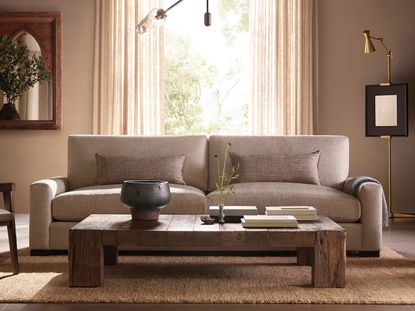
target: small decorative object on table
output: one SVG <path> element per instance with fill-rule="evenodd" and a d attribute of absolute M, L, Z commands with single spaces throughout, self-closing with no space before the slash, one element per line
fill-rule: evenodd
<path fill-rule="evenodd" d="M 121 193 L 121 201 L 130 208 L 131 214 L 133 220 L 145 220 L 156 221 L 159 217 L 160 209 L 164 208 L 170 201 L 171 195 L 169 185 L 167 181 L 155 180 L 128 180 L 123 182 Z"/>
<path fill-rule="evenodd" d="M 215 219 L 211 217 L 209 216 L 211 215 L 203 215 L 201 216 L 200 217 L 201 221 L 205 224 L 209 225 L 214 223 L 215 221 Z"/>
<path fill-rule="evenodd" d="M 221 165 L 219 157 L 216 153 L 214 157 L 217 161 L 218 178 L 218 182 L 215 183 L 216 188 L 219 192 L 220 197 L 219 198 L 219 202 L 218 206 L 219 208 L 219 212 L 217 216 L 218 218 L 218 223 L 225 224 L 225 216 L 224 211 L 225 201 L 228 196 L 235 193 L 235 187 L 230 183 L 239 177 L 238 176 L 237 173 L 239 169 L 239 162 L 236 167 L 232 166 L 231 172 L 229 176 L 226 172 L 226 165 L 229 152 L 229 148 L 231 147 L 231 143 L 227 143 L 224 156 L 223 164 Z M 220 170 L 222 166 L 222 171 Z M 208 198 L 210 197 L 208 194 Z"/>

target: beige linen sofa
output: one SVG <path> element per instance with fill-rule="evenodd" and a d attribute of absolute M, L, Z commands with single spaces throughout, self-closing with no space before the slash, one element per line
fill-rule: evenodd
<path fill-rule="evenodd" d="M 348 176 L 349 164 L 349 142 L 346 136 L 211 136 L 162 136 L 157 137 L 135 136 L 115 136 L 75 135 L 68 138 L 68 177 L 57 177 L 36 181 L 31 186 L 30 229 L 30 247 L 33 254 L 59 250 L 66 250 L 68 246 L 68 229 L 93 213 L 129 213 L 129 209 L 122 204 L 119 197 L 121 185 L 96 185 L 96 153 L 112 156 L 158 157 L 184 155 L 183 178 L 186 185 L 170 184 L 172 196 L 170 204 L 161 211 L 167 214 L 203 214 L 208 203 L 206 194 L 211 193 L 209 204 L 215 204 L 219 198 L 213 183 L 218 179 L 215 154 L 222 158 L 227 143 L 230 142 L 232 151 L 241 154 L 259 155 L 276 154 L 304 154 L 321 150 L 318 171 L 321 185 L 293 183 L 269 182 L 235 183 L 236 193 L 227 200 L 229 205 L 256 205 L 262 214 L 266 205 L 312 205 L 321 213 L 333 219 L 347 230 L 347 249 L 373 255 L 377 255 L 381 247 L 382 229 L 381 212 L 382 187 L 377 183 L 368 182 L 361 185 L 355 197 L 342 192 L 343 185 Z"/>

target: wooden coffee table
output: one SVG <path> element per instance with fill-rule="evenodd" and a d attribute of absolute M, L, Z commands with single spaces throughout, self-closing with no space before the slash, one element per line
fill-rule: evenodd
<path fill-rule="evenodd" d="M 198 215 L 160 215 L 159 222 L 131 221 L 131 215 L 95 214 L 90 216 L 69 230 L 69 278 L 70 286 L 83 287 L 95 287 L 103 285 L 104 273 L 104 265 L 113 265 L 117 263 L 118 249 L 135 250 L 181 251 L 275 251 L 284 248 L 297 248 L 297 264 L 312 266 L 312 283 L 314 287 L 345 287 L 345 240 L 346 234 L 345 230 L 329 218 L 322 216 L 315 222 L 301 223 L 297 229 L 244 229 L 241 224 L 232 223 L 207 225 L 202 224 Z"/>

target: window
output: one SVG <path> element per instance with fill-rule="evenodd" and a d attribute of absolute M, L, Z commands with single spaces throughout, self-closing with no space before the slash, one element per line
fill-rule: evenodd
<path fill-rule="evenodd" d="M 210 2 L 210 11 L 212 15 L 212 26 L 206 27 L 203 23 L 203 15 L 205 11 L 205 1 L 186 1 L 169 12 L 165 27 L 165 134 L 248 134 L 249 68 L 249 0 L 217 0 Z"/>
<path fill-rule="evenodd" d="M 98 1 L 95 62 L 98 67 L 94 70 L 94 133 L 105 134 L 157 135 L 164 134 L 229 134 L 284 135 L 313 134 L 313 30 L 315 1 L 281 0 L 210 0 L 213 24 L 210 28 L 202 25 L 206 1 L 185 1 L 168 13 L 167 23 L 162 27 L 140 36 L 133 31 L 138 17 L 142 18 L 154 7 L 167 7 L 175 0 L 166 0 L 163 6 L 161 0 L 143 1 L 124 0 L 118 1 Z"/>

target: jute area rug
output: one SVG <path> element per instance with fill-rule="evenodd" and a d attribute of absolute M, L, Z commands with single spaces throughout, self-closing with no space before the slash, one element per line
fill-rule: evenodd
<path fill-rule="evenodd" d="M 347 258 L 347 287 L 343 289 L 315 289 L 311 287 L 311 268 L 295 266 L 295 258 L 287 257 L 180 257 L 120 256 L 120 263 L 116 266 L 106 267 L 104 286 L 100 288 L 68 288 L 68 265 L 66 256 L 38 257 L 20 256 L 22 273 L 12 277 L 9 260 L 0 264 L 0 302 L 90 302 L 135 303 L 297 303 L 372 304 L 415 304 L 415 264 L 390 249 L 384 249 L 380 258 Z"/>

